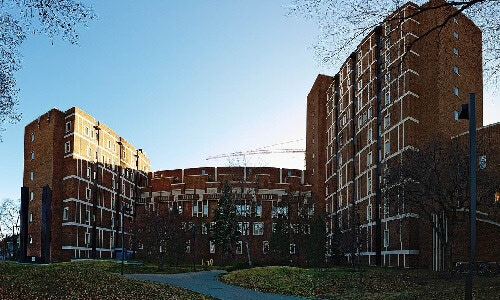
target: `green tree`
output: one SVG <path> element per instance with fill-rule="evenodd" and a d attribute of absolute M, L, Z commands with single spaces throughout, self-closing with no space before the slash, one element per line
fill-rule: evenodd
<path fill-rule="evenodd" d="M 235 202 L 230 185 L 226 181 L 222 188 L 221 195 L 218 202 L 213 221 L 215 224 L 211 232 L 212 238 L 216 244 L 220 246 L 222 250 L 222 259 L 225 260 L 229 254 L 233 254 L 234 246 L 239 236 L 238 226 L 236 220 L 236 209 Z"/>
<path fill-rule="evenodd" d="M 271 235 L 269 244 L 271 256 L 275 264 L 286 264 L 288 260 L 290 253 L 290 244 L 289 225 L 285 216 L 280 215 L 276 220 L 273 226 L 273 230 Z"/>
<path fill-rule="evenodd" d="M 326 246 L 327 237 L 326 234 L 326 226 L 324 221 L 320 216 L 316 216 L 311 222 L 310 227 L 310 233 L 305 235 L 306 255 L 307 261 L 309 265 L 315 266 L 319 266 L 325 262 Z"/>

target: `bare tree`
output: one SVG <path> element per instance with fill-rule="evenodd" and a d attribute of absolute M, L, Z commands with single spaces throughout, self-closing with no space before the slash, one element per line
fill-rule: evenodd
<path fill-rule="evenodd" d="M 19 230 L 20 212 L 19 214 L 20 206 L 20 200 L 7 199 L 3 199 L 0 208 L 0 240 L 3 236 L 7 240 L 7 237 L 11 237 L 14 247 L 14 251 L 17 249 L 15 243 L 17 239 L 15 237 L 19 234 Z"/>
<path fill-rule="evenodd" d="M 469 204 L 469 187 L 468 158 L 467 147 L 450 141 L 435 140 L 426 144 L 417 151 L 409 151 L 403 155 L 400 161 L 387 166 L 382 184 L 384 197 L 384 210 L 395 210 L 401 214 L 408 212 L 417 213 L 423 220 L 427 222 L 438 236 L 438 242 L 443 250 L 443 264 L 440 268 L 444 270 L 450 270 L 452 266 L 453 248 L 456 236 L 456 231 L 461 222 L 468 222 L 467 215 Z M 487 172 L 479 170 L 477 174 L 478 208 L 494 205 L 493 196 L 500 185 L 500 175 L 495 172 Z"/>
<path fill-rule="evenodd" d="M 19 48 L 29 34 L 46 34 L 52 41 L 57 35 L 73 44 L 78 44 L 78 35 L 77 28 L 78 24 L 86 25 L 88 20 L 93 20 L 96 16 L 90 7 L 77 0 L 1 0 L 0 5 L 0 130 L 4 130 L 4 123 L 9 122 L 14 123 L 20 120 L 21 114 L 16 111 L 18 89 L 16 87 L 15 72 L 21 68 L 21 56 L 19 52 Z"/>
<path fill-rule="evenodd" d="M 366 35 L 377 27 L 388 21 L 402 26 L 403 21 L 417 16 L 427 11 L 442 9 L 449 13 L 442 21 L 438 22 L 424 31 L 406 46 L 410 49 L 414 44 L 436 32 L 439 33 L 445 25 L 452 21 L 455 16 L 462 13 L 471 19 L 483 32 L 483 62 L 484 76 L 489 82 L 489 88 L 496 89 L 500 73 L 500 29 L 500 4 L 498 0 L 461 0 L 455 1 L 433 0 L 428 2 L 425 0 L 413 1 L 417 4 L 424 4 L 411 14 L 402 14 L 400 10 L 408 1 L 394 0 L 353 0 L 349 1 L 337 0 L 292 0 L 288 13 L 292 15 L 296 15 L 317 21 L 319 29 L 317 41 L 313 47 L 317 58 L 320 63 L 331 66 L 337 69 L 344 60 L 350 54 Z"/>

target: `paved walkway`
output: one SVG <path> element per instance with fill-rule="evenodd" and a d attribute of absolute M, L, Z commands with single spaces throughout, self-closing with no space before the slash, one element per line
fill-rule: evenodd
<path fill-rule="evenodd" d="M 212 271 L 206 271 L 172 274 L 127 274 L 126 276 L 142 280 L 158 282 L 176 286 L 209 295 L 222 300 L 227 299 L 249 300 L 254 299 L 263 300 L 272 299 L 295 300 L 302 298 L 259 292 L 223 283 L 217 280 L 218 275 L 226 272 L 227 271 L 214 270 Z"/>

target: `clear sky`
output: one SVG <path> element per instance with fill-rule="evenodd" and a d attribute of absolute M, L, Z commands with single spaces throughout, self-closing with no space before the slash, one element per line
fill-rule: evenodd
<path fill-rule="evenodd" d="M 23 114 L 23 120 L 17 124 L 7 126 L 7 131 L 2 133 L 4 141 L 0 145 L 0 198 L 19 198 L 23 168 L 23 137 L 25 125 L 53 107 L 65 110 L 73 106 L 78 106 L 109 126 L 137 147 L 144 149 L 151 160 L 153 170 L 207 166 L 227 166 L 227 159 L 205 161 L 206 156 L 241 150 L 250 150 L 269 145 L 305 138 L 306 98 L 317 73 L 332 74 L 336 72 L 316 64 L 311 47 L 315 40 L 317 32 L 316 23 L 293 17 L 286 17 L 288 1 L 221 1 L 154 1 L 110 0 L 106 1 L 92 1 L 99 18 L 80 31 L 80 46 L 73 46 L 63 40 L 55 40 L 53 46 L 45 36 L 31 36 L 23 45 L 23 68 L 17 75 L 20 104 L 18 108 Z M 251 157 L 249 164 L 303 169 L 304 159 L 300 153 Z M 490 94 L 485 101 L 485 124 L 499 121 L 500 105 Z M 303 140 L 274 148 L 306 148 Z"/>

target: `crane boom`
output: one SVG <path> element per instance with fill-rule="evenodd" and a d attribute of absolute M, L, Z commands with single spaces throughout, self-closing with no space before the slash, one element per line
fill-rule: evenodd
<path fill-rule="evenodd" d="M 252 150 L 248 151 L 239 151 L 230 153 L 211 156 L 207 157 L 206 160 L 207 160 L 230 157 L 239 156 L 253 155 L 264 154 L 285 153 L 305 153 L 305 149 L 288 148 L 290 149 L 265 149 L 261 148 L 261 149 Z"/>

